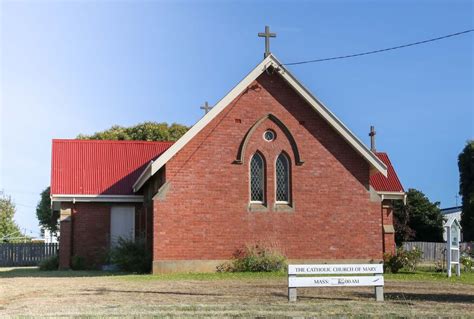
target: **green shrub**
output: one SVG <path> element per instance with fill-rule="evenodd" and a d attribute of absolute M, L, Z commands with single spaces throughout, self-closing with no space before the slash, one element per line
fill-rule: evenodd
<path fill-rule="evenodd" d="M 394 254 L 389 253 L 385 253 L 383 257 L 384 261 L 384 272 L 394 273 L 398 273 L 400 269 L 402 269 L 404 265 L 403 261 L 403 257 L 399 254 L 398 253 L 398 249 L 397 252 Z"/>
<path fill-rule="evenodd" d="M 76 270 L 86 270 L 86 263 L 84 257 L 80 256 L 72 256 L 71 261 L 71 269 Z"/>
<path fill-rule="evenodd" d="M 146 244 L 145 237 L 139 237 L 134 240 L 119 238 L 117 246 L 110 251 L 110 259 L 111 263 L 117 265 L 122 271 L 137 273 L 149 273 L 151 270 L 152 257 L 151 252 L 147 249 Z"/>
<path fill-rule="evenodd" d="M 438 272 L 444 272 L 444 260 L 439 260 L 435 261 L 435 271 Z"/>
<path fill-rule="evenodd" d="M 234 272 L 233 264 L 228 262 L 226 262 L 221 264 L 216 267 L 216 272 Z"/>
<path fill-rule="evenodd" d="M 285 270 L 287 264 L 286 261 L 286 257 L 274 249 L 258 245 L 251 245 L 253 246 L 248 246 L 244 249 L 240 249 L 235 252 L 231 261 L 217 266 L 216 271 L 219 272 L 262 272 L 281 271 Z"/>
<path fill-rule="evenodd" d="M 398 248 L 395 254 L 388 253 L 384 254 L 384 271 L 392 273 L 397 273 L 403 268 L 408 271 L 412 272 L 416 271 L 417 265 L 421 261 L 422 255 L 422 251 L 415 247 L 411 250 L 407 251 L 402 248 Z"/>
<path fill-rule="evenodd" d="M 58 256 L 54 256 L 43 260 L 38 264 L 40 270 L 45 271 L 47 271 L 58 270 L 59 264 L 59 258 Z"/>
<path fill-rule="evenodd" d="M 413 247 L 413 249 L 408 251 L 403 251 L 404 263 L 404 268 L 409 271 L 411 272 L 415 272 L 418 264 L 421 260 L 423 253 L 419 248 Z"/>
<path fill-rule="evenodd" d="M 474 261 L 472 257 L 471 256 L 467 254 L 462 254 L 460 258 L 460 261 L 463 266 L 465 272 L 471 272 L 472 270 L 473 264 L 474 266 Z"/>

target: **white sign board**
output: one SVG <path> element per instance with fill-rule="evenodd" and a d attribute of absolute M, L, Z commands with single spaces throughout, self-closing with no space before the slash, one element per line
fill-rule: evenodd
<path fill-rule="evenodd" d="M 352 276 L 330 277 L 289 277 L 289 281 L 288 286 L 293 288 L 312 287 L 325 287 L 348 286 L 384 286 L 384 278 L 380 274 L 375 276 Z"/>
<path fill-rule="evenodd" d="M 288 274 L 293 275 L 314 275 L 318 274 L 322 275 L 331 274 L 383 274 L 383 264 L 329 264 L 327 265 L 288 265 Z"/>
<path fill-rule="evenodd" d="M 384 284 L 383 271 L 383 264 L 319 264 L 315 265 L 307 264 L 288 265 L 288 295 L 289 301 L 296 301 L 297 297 L 297 288 L 314 287 L 335 287 L 358 286 L 370 286 L 375 287 L 376 301 L 383 301 L 383 288 Z M 323 276 L 326 275 L 337 275 L 351 275 L 353 276 Z M 361 276 L 361 275 L 373 274 L 371 276 Z M 320 276 L 307 276 L 309 275 L 322 275 Z"/>

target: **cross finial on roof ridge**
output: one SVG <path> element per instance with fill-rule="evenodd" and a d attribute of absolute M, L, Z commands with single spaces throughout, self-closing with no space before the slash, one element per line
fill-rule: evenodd
<path fill-rule="evenodd" d="M 375 139 L 376 132 L 374 126 L 370 126 L 370 132 L 369 134 L 371 142 L 370 143 L 370 149 L 372 152 L 376 152 Z"/>
<path fill-rule="evenodd" d="M 276 33 L 272 33 L 270 32 L 270 28 L 269 26 L 265 26 L 265 31 L 263 34 L 262 32 L 258 33 L 258 37 L 264 37 L 265 39 L 265 49 L 264 58 L 268 57 L 271 54 L 270 49 L 270 38 L 272 37 L 276 37 Z"/>
<path fill-rule="evenodd" d="M 214 107 L 209 106 L 208 102 L 206 100 L 204 106 L 202 106 L 199 108 L 205 111 L 205 115 L 206 114 Z"/>

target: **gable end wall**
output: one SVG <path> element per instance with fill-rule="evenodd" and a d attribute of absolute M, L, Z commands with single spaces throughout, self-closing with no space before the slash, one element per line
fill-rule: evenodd
<path fill-rule="evenodd" d="M 216 263 L 230 259 L 235 250 L 247 244 L 260 243 L 276 247 L 292 260 L 357 261 L 382 260 L 382 241 L 380 203 L 370 201 L 368 189 L 369 181 L 369 164 L 355 151 L 277 74 L 271 75 L 264 73 L 198 134 L 166 164 L 166 182 L 170 184 L 170 190 L 165 199 L 154 200 L 154 272 L 174 270 L 212 270 Z M 249 158 L 257 149 L 265 156 L 267 170 L 266 205 L 256 211 L 249 207 Z M 275 207 L 274 190 L 274 167 L 276 158 L 283 150 L 291 158 L 292 184 L 292 202 L 290 207 Z M 296 141 L 304 165 L 295 166 L 295 158 L 290 142 L 278 126 L 270 120 L 266 120 L 255 130 L 246 147 L 243 164 L 234 164 L 241 143 L 250 127 L 267 114 L 273 114 L 286 125 Z M 277 137 L 274 142 L 268 143 L 261 138 L 266 129 L 275 130 Z"/>

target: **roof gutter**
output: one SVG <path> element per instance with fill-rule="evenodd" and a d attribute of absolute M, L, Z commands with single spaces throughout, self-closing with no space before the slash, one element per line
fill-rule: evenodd
<path fill-rule="evenodd" d="M 51 203 L 58 202 L 70 202 L 74 203 L 79 202 L 105 202 L 126 203 L 140 203 L 144 201 L 144 196 L 140 195 L 94 195 L 72 194 L 52 194 L 51 197 Z"/>

